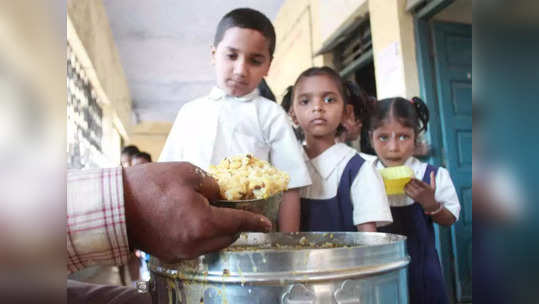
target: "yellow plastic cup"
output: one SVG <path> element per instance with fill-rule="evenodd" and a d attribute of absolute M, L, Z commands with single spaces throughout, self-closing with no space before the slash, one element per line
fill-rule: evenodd
<path fill-rule="evenodd" d="M 405 185 L 409 182 L 414 175 L 413 170 L 407 166 L 397 166 L 395 167 L 391 167 L 385 168 L 380 170 L 384 183 L 387 195 L 405 194 L 404 189 Z"/>

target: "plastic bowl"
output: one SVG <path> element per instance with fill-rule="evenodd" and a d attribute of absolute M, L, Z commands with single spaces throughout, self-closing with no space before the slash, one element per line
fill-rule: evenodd
<path fill-rule="evenodd" d="M 384 181 L 384 183 L 387 195 L 396 195 L 405 193 L 404 189 L 405 185 L 409 182 L 414 175 L 413 170 L 407 166 L 395 166 L 397 167 L 392 167 L 381 169 L 380 172 Z"/>

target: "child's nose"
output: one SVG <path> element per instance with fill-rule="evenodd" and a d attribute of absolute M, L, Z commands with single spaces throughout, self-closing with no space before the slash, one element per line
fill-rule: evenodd
<path fill-rule="evenodd" d="M 399 144 L 397 139 L 393 137 L 391 137 L 388 143 L 388 147 L 390 151 L 397 151 L 399 147 Z"/>
<path fill-rule="evenodd" d="M 313 112 L 322 112 L 323 110 L 323 102 L 321 102 L 317 97 L 313 102 L 313 109 L 312 107 Z"/>
<path fill-rule="evenodd" d="M 247 72 L 247 65 L 245 60 L 240 58 L 235 62 L 234 69 L 234 74 L 242 76 L 245 76 Z"/>

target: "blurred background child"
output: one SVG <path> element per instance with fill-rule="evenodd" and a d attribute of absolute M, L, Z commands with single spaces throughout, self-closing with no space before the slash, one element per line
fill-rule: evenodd
<path fill-rule="evenodd" d="M 149 153 L 141 151 L 134 155 L 132 159 L 132 166 L 146 163 L 151 163 L 152 161 L 151 155 Z"/>
<path fill-rule="evenodd" d="M 137 146 L 133 145 L 128 145 L 123 148 L 121 152 L 121 166 L 125 168 L 125 167 L 129 167 L 132 166 L 132 159 L 136 154 L 140 152 Z"/>

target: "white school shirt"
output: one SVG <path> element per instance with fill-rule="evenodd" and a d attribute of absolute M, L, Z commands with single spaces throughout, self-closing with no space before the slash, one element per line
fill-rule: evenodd
<path fill-rule="evenodd" d="M 393 222 L 385 190 L 381 176 L 374 166 L 372 161 L 365 160 L 352 184 L 350 191 L 353 205 L 353 224 L 357 225 L 369 222 L 376 222 L 378 226 L 383 226 Z M 304 153 L 304 157 L 312 180 L 312 185 L 300 190 L 301 197 L 309 199 L 330 199 L 337 195 L 338 186 L 345 168 L 351 158 L 357 154 L 357 151 L 343 143 L 337 143 L 315 158 L 311 159 Z"/>
<path fill-rule="evenodd" d="M 455 216 L 457 221 L 459 218 L 460 208 L 461 208 L 456 190 L 453 184 L 448 170 L 442 167 L 439 167 L 435 176 L 435 200 L 440 203 Z M 413 170 L 415 178 L 422 180 L 427 166 L 427 163 L 422 162 L 414 157 L 410 157 L 404 164 Z M 413 199 L 404 194 L 399 195 L 392 195 L 388 196 L 390 206 L 395 207 L 412 205 L 415 201 Z M 378 158 L 375 162 L 378 169 L 382 169 L 385 167 Z"/>
<path fill-rule="evenodd" d="M 288 185 L 289 189 L 310 185 L 311 181 L 306 167 L 303 160 L 302 149 L 287 121 L 287 115 L 278 104 L 260 96 L 257 88 L 250 93 L 241 97 L 228 96 L 223 90 L 216 87 L 211 90 L 209 95 L 187 103 L 179 111 L 159 159 L 160 162 L 167 161 L 188 161 L 205 170 L 211 165 L 216 165 L 226 157 L 249 153 L 260 159 L 268 161 L 277 168 L 289 174 L 290 180 Z"/>

